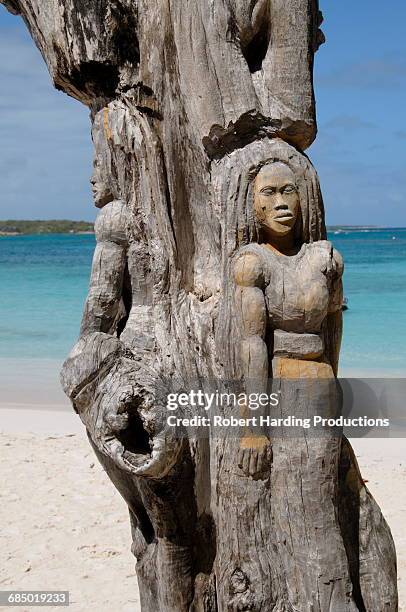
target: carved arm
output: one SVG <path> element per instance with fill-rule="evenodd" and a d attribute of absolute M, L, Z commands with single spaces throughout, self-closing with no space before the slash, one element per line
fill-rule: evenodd
<path fill-rule="evenodd" d="M 95 231 L 97 243 L 93 259 L 92 269 L 89 292 L 86 301 L 81 326 L 81 337 L 93 332 L 103 332 L 114 335 L 122 299 L 123 281 L 127 258 L 128 241 L 126 231 L 126 218 L 127 214 L 124 203 L 120 201 L 113 201 L 105 206 L 98 215 L 95 225 Z"/>
<path fill-rule="evenodd" d="M 266 391 L 268 375 L 268 352 L 265 340 L 266 326 L 266 309 L 264 293 L 262 289 L 263 279 L 260 260 L 253 254 L 247 253 L 237 260 L 234 271 L 236 284 L 236 304 L 242 326 L 241 356 L 245 381 L 249 386 L 253 380 L 261 385 L 260 391 Z"/>
<path fill-rule="evenodd" d="M 236 306 L 242 328 L 241 356 L 245 385 L 245 391 L 249 397 L 250 394 L 266 393 L 268 384 L 268 350 L 265 338 L 267 323 L 267 317 L 265 299 L 263 289 L 264 284 L 261 263 L 254 254 L 248 253 L 241 256 L 236 262 L 234 271 L 236 286 Z M 255 434 L 248 429 L 241 439 L 238 461 L 239 466 L 246 474 L 258 479 L 268 469 L 271 456 L 271 449 L 268 438 L 264 435 Z M 242 416 L 249 417 L 248 407 L 244 407 Z"/>
<path fill-rule="evenodd" d="M 82 319 L 80 337 L 63 366 L 61 377 L 63 387 L 78 413 L 91 401 L 98 383 L 106 375 L 124 349 L 115 334 L 115 325 L 121 301 L 123 279 L 126 262 L 127 241 L 124 204 L 118 200 L 108 204 L 99 212 L 95 225 L 95 231 L 97 243 L 93 260 L 89 292 L 86 300 L 84 314 Z"/>
<path fill-rule="evenodd" d="M 329 308 L 325 328 L 325 339 L 326 353 L 335 375 L 337 378 L 338 372 L 339 357 L 341 345 L 343 324 L 342 315 L 343 291 L 342 277 L 344 268 L 342 256 L 333 248 L 332 256 L 335 276 L 333 280 L 332 291 L 330 298 Z"/>

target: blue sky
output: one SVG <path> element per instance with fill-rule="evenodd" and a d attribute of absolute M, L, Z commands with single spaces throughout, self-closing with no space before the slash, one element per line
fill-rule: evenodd
<path fill-rule="evenodd" d="M 326 20 L 323 27 L 327 40 L 316 56 L 315 77 L 319 130 L 317 141 L 308 151 L 320 175 L 327 213 L 327 221 L 331 224 L 369 224 L 406 227 L 406 37 L 405 33 L 406 7 L 404 0 L 392 0 L 386 4 L 379 0 L 319 0 Z M 93 219 L 95 215 L 89 185 L 92 151 L 87 107 L 54 90 L 42 59 L 25 30 L 20 18 L 12 16 L 0 5 L 0 179 L 1 183 L 0 218 L 54 218 Z"/>

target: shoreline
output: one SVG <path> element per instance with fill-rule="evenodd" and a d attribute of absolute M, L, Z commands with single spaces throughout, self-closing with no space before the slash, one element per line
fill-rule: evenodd
<path fill-rule="evenodd" d="M 65 236 L 88 235 L 95 235 L 95 231 L 71 231 L 67 232 L 41 232 L 33 233 L 11 232 L 0 232 L 0 237 L 13 237 L 46 236 Z"/>
<path fill-rule="evenodd" d="M 36 408 L 71 409 L 69 401 L 63 392 L 60 383 L 59 375 L 63 360 L 59 359 L 5 358 L 0 356 L 0 386 L 1 392 L 0 407 L 24 404 Z"/>
<path fill-rule="evenodd" d="M 64 358 L 13 358 L 0 357 L 0 387 L 1 391 L 0 408 L 5 407 L 25 405 L 28 409 L 72 410 L 69 400 L 62 391 L 59 377 Z M 339 379 L 383 379 L 406 378 L 406 372 L 398 370 L 364 369 L 342 367 L 339 371 Z"/>

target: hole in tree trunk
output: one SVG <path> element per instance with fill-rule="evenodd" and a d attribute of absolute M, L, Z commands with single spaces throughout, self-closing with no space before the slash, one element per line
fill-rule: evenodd
<path fill-rule="evenodd" d="M 248 65 L 250 72 L 254 73 L 261 70 L 263 62 L 266 56 L 268 50 L 270 39 L 270 29 L 267 20 L 265 19 L 261 28 L 243 50 L 243 53 Z"/>
<path fill-rule="evenodd" d="M 149 435 L 144 428 L 142 420 L 136 411 L 131 411 L 129 414 L 129 420 L 128 427 L 117 435 L 117 437 L 124 447 L 126 451 L 136 454 L 150 454 L 151 450 L 150 443 L 150 439 Z"/>

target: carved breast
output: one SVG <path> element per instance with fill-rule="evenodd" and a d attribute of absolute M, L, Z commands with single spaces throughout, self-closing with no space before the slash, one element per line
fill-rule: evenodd
<path fill-rule="evenodd" d="M 272 328 L 298 333 L 319 333 L 324 320 L 327 316 L 333 279 L 335 275 L 332 246 L 327 240 L 304 245 L 296 256 L 284 256 L 265 247 L 260 247 L 263 252 L 264 261 L 266 269 L 266 285 L 265 292 L 269 321 Z"/>

